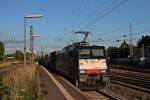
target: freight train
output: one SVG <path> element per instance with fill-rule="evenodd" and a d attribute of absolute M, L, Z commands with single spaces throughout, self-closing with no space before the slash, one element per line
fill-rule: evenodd
<path fill-rule="evenodd" d="M 50 53 L 49 58 L 49 60 L 47 56 L 43 57 L 41 57 L 40 64 L 44 65 L 50 70 L 55 70 L 60 73 L 69 78 L 75 85 L 81 89 L 93 89 L 103 87 L 107 85 L 109 81 L 108 74 L 108 69 L 107 64 L 105 47 L 103 46 L 94 46 L 96 45 L 91 46 L 87 45 L 88 44 L 84 41 L 81 42 L 75 43 L 66 47 L 59 51 L 54 51 Z M 46 62 L 49 61 L 49 63 Z"/>

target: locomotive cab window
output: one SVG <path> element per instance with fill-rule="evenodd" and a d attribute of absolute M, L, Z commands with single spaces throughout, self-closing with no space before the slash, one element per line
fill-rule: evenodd
<path fill-rule="evenodd" d="M 90 54 L 90 49 L 79 49 L 79 58 L 84 59 L 89 58 L 91 53 Z"/>
<path fill-rule="evenodd" d="M 102 49 L 92 49 L 92 56 L 99 56 L 103 57 L 104 55 L 104 50 Z"/>
<path fill-rule="evenodd" d="M 79 54 L 90 54 L 90 49 L 79 49 Z"/>

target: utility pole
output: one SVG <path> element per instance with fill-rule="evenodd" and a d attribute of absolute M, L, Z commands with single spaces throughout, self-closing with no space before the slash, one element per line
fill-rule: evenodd
<path fill-rule="evenodd" d="M 3 55 L 3 64 L 5 61 L 5 41 L 3 41 L 4 50 Z"/>
<path fill-rule="evenodd" d="M 30 53 L 31 51 L 30 60 L 30 64 L 34 63 L 33 62 L 33 28 L 34 27 L 30 26 Z"/>
<path fill-rule="evenodd" d="M 44 57 L 44 49 L 41 45 L 41 57 Z"/>
<path fill-rule="evenodd" d="M 15 37 L 14 37 L 15 49 L 15 53 L 17 50 L 17 41 Z"/>
<path fill-rule="evenodd" d="M 17 41 L 15 37 L 14 38 L 14 45 L 15 43 L 14 50 L 14 55 L 18 54 L 17 53 Z M 14 56 L 14 58 L 15 58 L 15 57 Z M 16 60 L 17 60 L 17 59 L 16 58 Z"/>
<path fill-rule="evenodd" d="M 15 55 L 17 54 L 16 50 L 17 52 L 17 42 L 15 36 L 13 40 L 14 42 L 14 46 L 15 44 L 14 49 L 14 61 L 15 59 Z M 17 60 L 17 59 L 16 58 L 16 60 Z"/>
<path fill-rule="evenodd" d="M 19 60 L 20 60 L 20 55 L 18 47 L 18 43 L 16 39 L 15 37 L 15 40 L 16 52 L 17 55 L 17 48 L 18 50 L 19 56 L 18 54 L 19 58 L 18 56 Z"/>
<path fill-rule="evenodd" d="M 132 31 L 131 22 L 129 22 L 129 37 L 130 49 L 130 57 L 133 57 L 133 51 L 132 38 Z"/>
<path fill-rule="evenodd" d="M 142 57 L 145 58 L 144 46 L 144 44 L 142 44 Z"/>
<path fill-rule="evenodd" d="M 24 17 L 24 67 L 26 63 L 26 17 Z"/>

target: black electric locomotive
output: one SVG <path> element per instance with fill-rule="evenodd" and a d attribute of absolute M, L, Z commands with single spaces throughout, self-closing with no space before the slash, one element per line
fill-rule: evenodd
<path fill-rule="evenodd" d="M 50 62 L 53 68 L 64 75 L 68 77 L 75 83 L 75 85 L 82 89 L 90 89 L 94 87 L 95 88 L 96 86 L 96 88 L 105 86 L 108 82 L 108 78 L 107 74 L 108 70 L 107 66 L 106 55 L 104 46 L 92 46 L 86 45 L 85 46 L 86 42 L 78 42 L 80 43 L 75 43 L 72 45 L 67 46 L 63 49 L 59 51 L 52 52 L 50 55 Z"/>

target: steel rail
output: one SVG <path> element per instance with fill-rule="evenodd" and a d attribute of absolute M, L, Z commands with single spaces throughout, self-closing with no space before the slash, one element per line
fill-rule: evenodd
<path fill-rule="evenodd" d="M 118 81 L 114 80 L 111 80 L 111 83 L 120 85 L 121 86 L 127 87 L 132 89 L 137 90 L 142 92 L 149 93 L 150 95 L 150 90 L 145 88 L 135 86 L 135 85 L 130 84 Z"/>
<path fill-rule="evenodd" d="M 112 100 L 118 100 L 120 99 L 110 94 L 105 92 L 98 89 L 94 90 L 98 93 L 99 93 L 105 96 L 106 97 L 107 97 Z"/>

